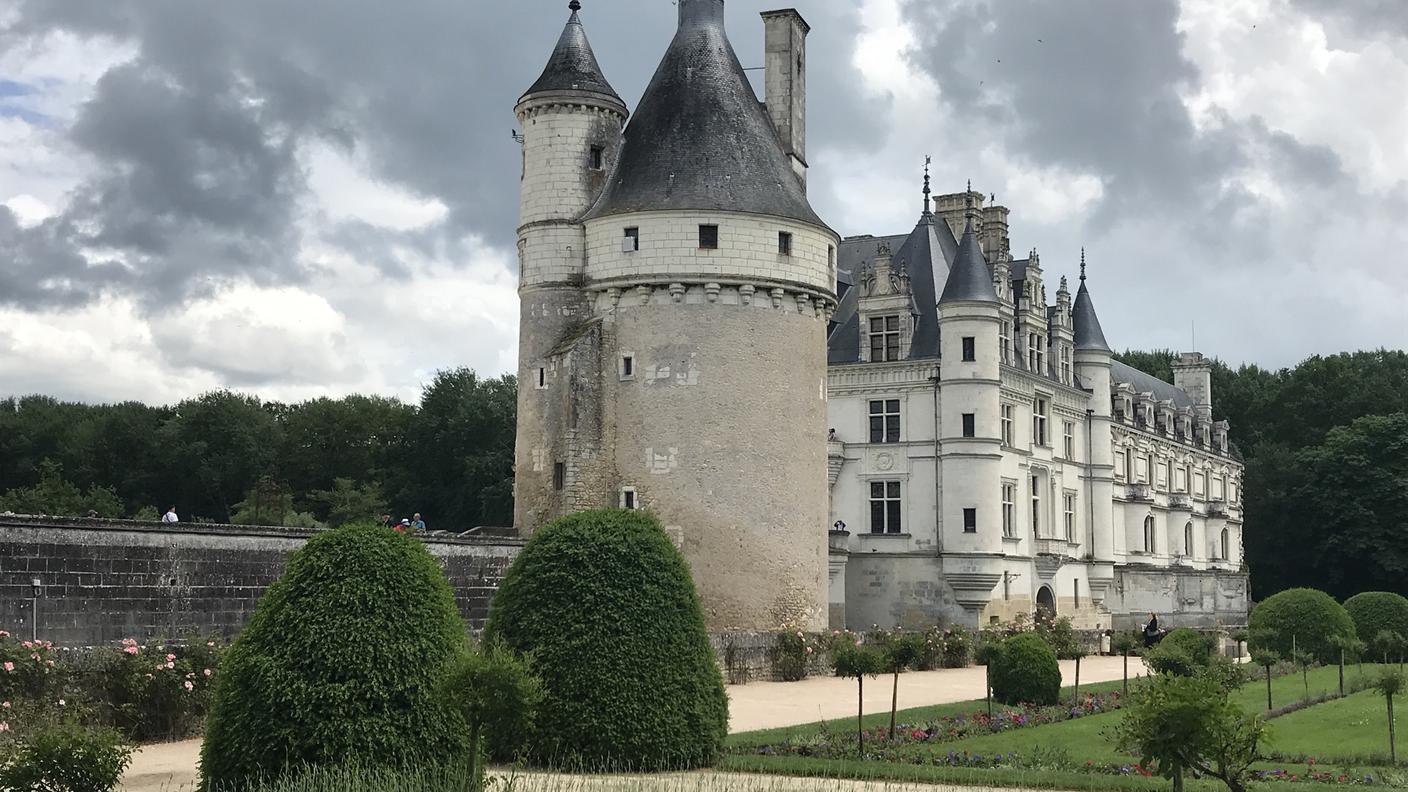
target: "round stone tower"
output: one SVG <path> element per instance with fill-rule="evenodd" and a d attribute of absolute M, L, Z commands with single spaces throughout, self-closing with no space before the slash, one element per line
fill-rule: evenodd
<path fill-rule="evenodd" d="M 558 346 L 591 316 L 587 296 L 582 289 L 585 248 L 582 216 L 598 197 L 619 150 L 627 108 L 602 74 L 579 17 L 580 3 L 571 1 L 570 16 L 544 71 L 514 107 L 522 132 L 521 202 L 518 241 L 520 316 L 515 497 L 515 525 L 529 532 L 545 521 L 585 505 L 573 500 L 578 490 L 565 484 L 577 476 L 570 363 L 557 353 Z"/>
<path fill-rule="evenodd" d="M 585 216 L 586 252 L 583 287 L 600 322 L 601 400 L 609 485 L 618 505 L 652 510 L 681 545 L 713 629 L 823 628 L 827 612 L 826 326 L 835 305 L 835 259 L 839 238 L 810 208 L 798 169 L 800 145 L 788 152 L 766 108 L 759 103 L 726 36 L 723 0 L 678 0 L 678 30 L 624 133 L 624 146 L 599 200 Z M 806 25 L 793 11 L 768 19 L 769 25 L 789 25 L 798 67 Z M 804 98 L 792 92 L 785 98 L 794 115 Z"/>
<path fill-rule="evenodd" d="M 1001 485 L 1000 369 L 1002 308 L 975 231 L 971 194 L 968 198 L 968 218 L 953 265 L 938 302 L 940 346 L 941 525 L 944 553 L 944 578 L 974 626 L 1004 573 L 1002 513 L 993 507 Z"/>

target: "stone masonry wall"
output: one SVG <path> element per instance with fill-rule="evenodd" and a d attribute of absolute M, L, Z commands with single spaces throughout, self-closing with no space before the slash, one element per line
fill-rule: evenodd
<path fill-rule="evenodd" d="M 288 558 L 313 533 L 297 529 L 218 525 L 178 524 L 170 526 L 126 521 L 78 520 L 0 516 L 0 628 L 26 638 L 31 635 L 34 611 L 30 581 L 40 579 L 44 593 L 38 604 L 38 636 L 64 646 L 91 646 L 125 639 L 168 639 L 215 634 L 233 637 L 249 618 L 264 590 L 282 573 Z M 501 577 L 523 544 L 520 540 L 503 538 L 470 540 L 426 538 L 425 545 L 441 561 L 454 590 L 457 605 L 472 629 L 482 628 Z"/>

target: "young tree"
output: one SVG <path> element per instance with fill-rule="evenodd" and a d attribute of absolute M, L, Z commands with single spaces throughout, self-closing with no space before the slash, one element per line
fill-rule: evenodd
<path fill-rule="evenodd" d="M 1338 690 L 1341 697 L 1346 696 L 1345 677 L 1346 656 L 1353 655 L 1358 647 L 1362 646 L 1362 642 L 1353 637 L 1339 635 L 1332 638 L 1332 642 L 1338 651 Z"/>
<path fill-rule="evenodd" d="M 1221 781 L 1233 792 L 1245 792 L 1251 764 L 1259 758 L 1258 746 L 1268 732 L 1261 717 L 1244 713 L 1229 699 L 1227 691 L 1206 673 L 1190 677 L 1159 674 L 1138 694 L 1114 732 L 1119 748 L 1140 756 L 1143 763 L 1151 764 L 1162 776 L 1172 779 L 1175 792 L 1182 792 L 1184 773 L 1190 770 Z"/>
<path fill-rule="evenodd" d="M 470 742 L 470 775 L 474 789 L 482 789 L 484 746 L 486 737 L 494 743 L 497 755 L 509 755 L 519 747 L 532 722 L 533 713 L 543 696 L 541 684 L 526 662 L 498 641 L 477 647 L 459 659 L 445 679 L 445 693 L 469 726 Z"/>
<path fill-rule="evenodd" d="M 896 631 L 888 635 L 883 648 L 883 670 L 892 674 L 892 702 L 888 737 L 892 742 L 895 738 L 897 709 L 897 691 L 899 674 L 915 663 L 919 658 L 923 650 L 923 635 L 916 633 L 905 633 Z"/>
<path fill-rule="evenodd" d="M 864 645 L 858 640 L 854 643 L 843 643 L 834 653 L 833 659 L 837 676 L 856 679 L 858 684 L 858 714 L 857 721 L 858 755 L 863 756 L 864 741 L 863 720 L 863 679 L 867 676 L 874 678 L 884 667 L 884 658 L 879 650 L 872 646 Z"/>
<path fill-rule="evenodd" d="M 1260 650 L 1253 653 L 1251 662 L 1264 668 L 1267 691 L 1267 711 L 1273 709 L 1272 686 L 1272 668 L 1280 661 L 1280 657 L 1275 652 L 1268 650 Z"/>
<path fill-rule="evenodd" d="M 1404 677 L 1403 672 L 1385 668 L 1376 682 L 1376 687 L 1385 697 L 1387 709 L 1390 755 L 1391 763 L 1396 764 L 1396 741 L 1393 702 L 1393 697 L 1402 691 L 1404 684 Z"/>
<path fill-rule="evenodd" d="M 1308 652 L 1300 650 L 1295 650 L 1292 655 L 1292 661 L 1300 667 L 1303 679 L 1304 693 L 1303 700 L 1308 701 L 1310 698 L 1308 682 L 1308 674 L 1309 666 L 1314 663 L 1314 656 Z"/>
<path fill-rule="evenodd" d="M 1089 655 L 1088 648 L 1078 638 L 1068 642 L 1058 654 L 1058 658 L 1074 660 L 1075 664 L 1075 670 L 1073 692 L 1073 704 L 1079 702 L 1080 669 L 1082 659 Z"/>
<path fill-rule="evenodd" d="M 1128 684 L 1128 660 L 1130 653 L 1139 646 L 1139 640 L 1133 632 L 1123 631 L 1112 635 L 1111 646 L 1112 651 L 1121 655 L 1123 659 L 1122 695 L 1127 696 L 1129 691 Z"/>

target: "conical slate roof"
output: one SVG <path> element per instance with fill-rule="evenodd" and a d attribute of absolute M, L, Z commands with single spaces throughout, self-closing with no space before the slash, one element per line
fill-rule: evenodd
<path fill-rule="evenodd" d="M 679 0 L 679 28 L 624 132 L 624 142 L 617 164 L 598 203 L 585 215 L 590 218 L 643 210 L 727 210 L 784 217 L 825 227 L 809 204 L 771 122 L 753 90 L 725 33 L 723 0 Z"/>
<path fill-rule="evenodd" d="M 544 70 L 538 79 L 524 94 L 524 98 L 534 94 L 561 91 L 581 91 L 599 94 L 617 103 L 624 104 L 603 75 L 587 38 L 578 13 L 580 2 L 573 0 L 569 6 L 571 13 L 568 21 Z"/>
<path fill-rule="evenodd" d="M 1074 302 L 1072 312 L 1075 349 L 1080 350 L 1090 350 L 1112 352 L 1106 341 L 1082 273 L 1080 286 Z"/>
<path fill-rule="evenodd" d="M 997 305 L 999 300 L 992 282 L 992 275 L 986 263 L 969 217 L 958 246 L 957 256 L 938 301 L 940 305 L 951 302 L 964 301 L 989 302 Z"/>

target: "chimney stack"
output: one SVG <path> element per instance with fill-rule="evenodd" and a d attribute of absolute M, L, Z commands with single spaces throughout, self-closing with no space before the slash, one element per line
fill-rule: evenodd
<path fill-rule="evenodd" d="M 788 8 L 761 13 L 765 28 L 765 77 L 766 107 L 794 171 L 805 189 L 807 164 L 805 150 L 806 128 L 806 39 L 811 27 L 796 10 Z"/>

